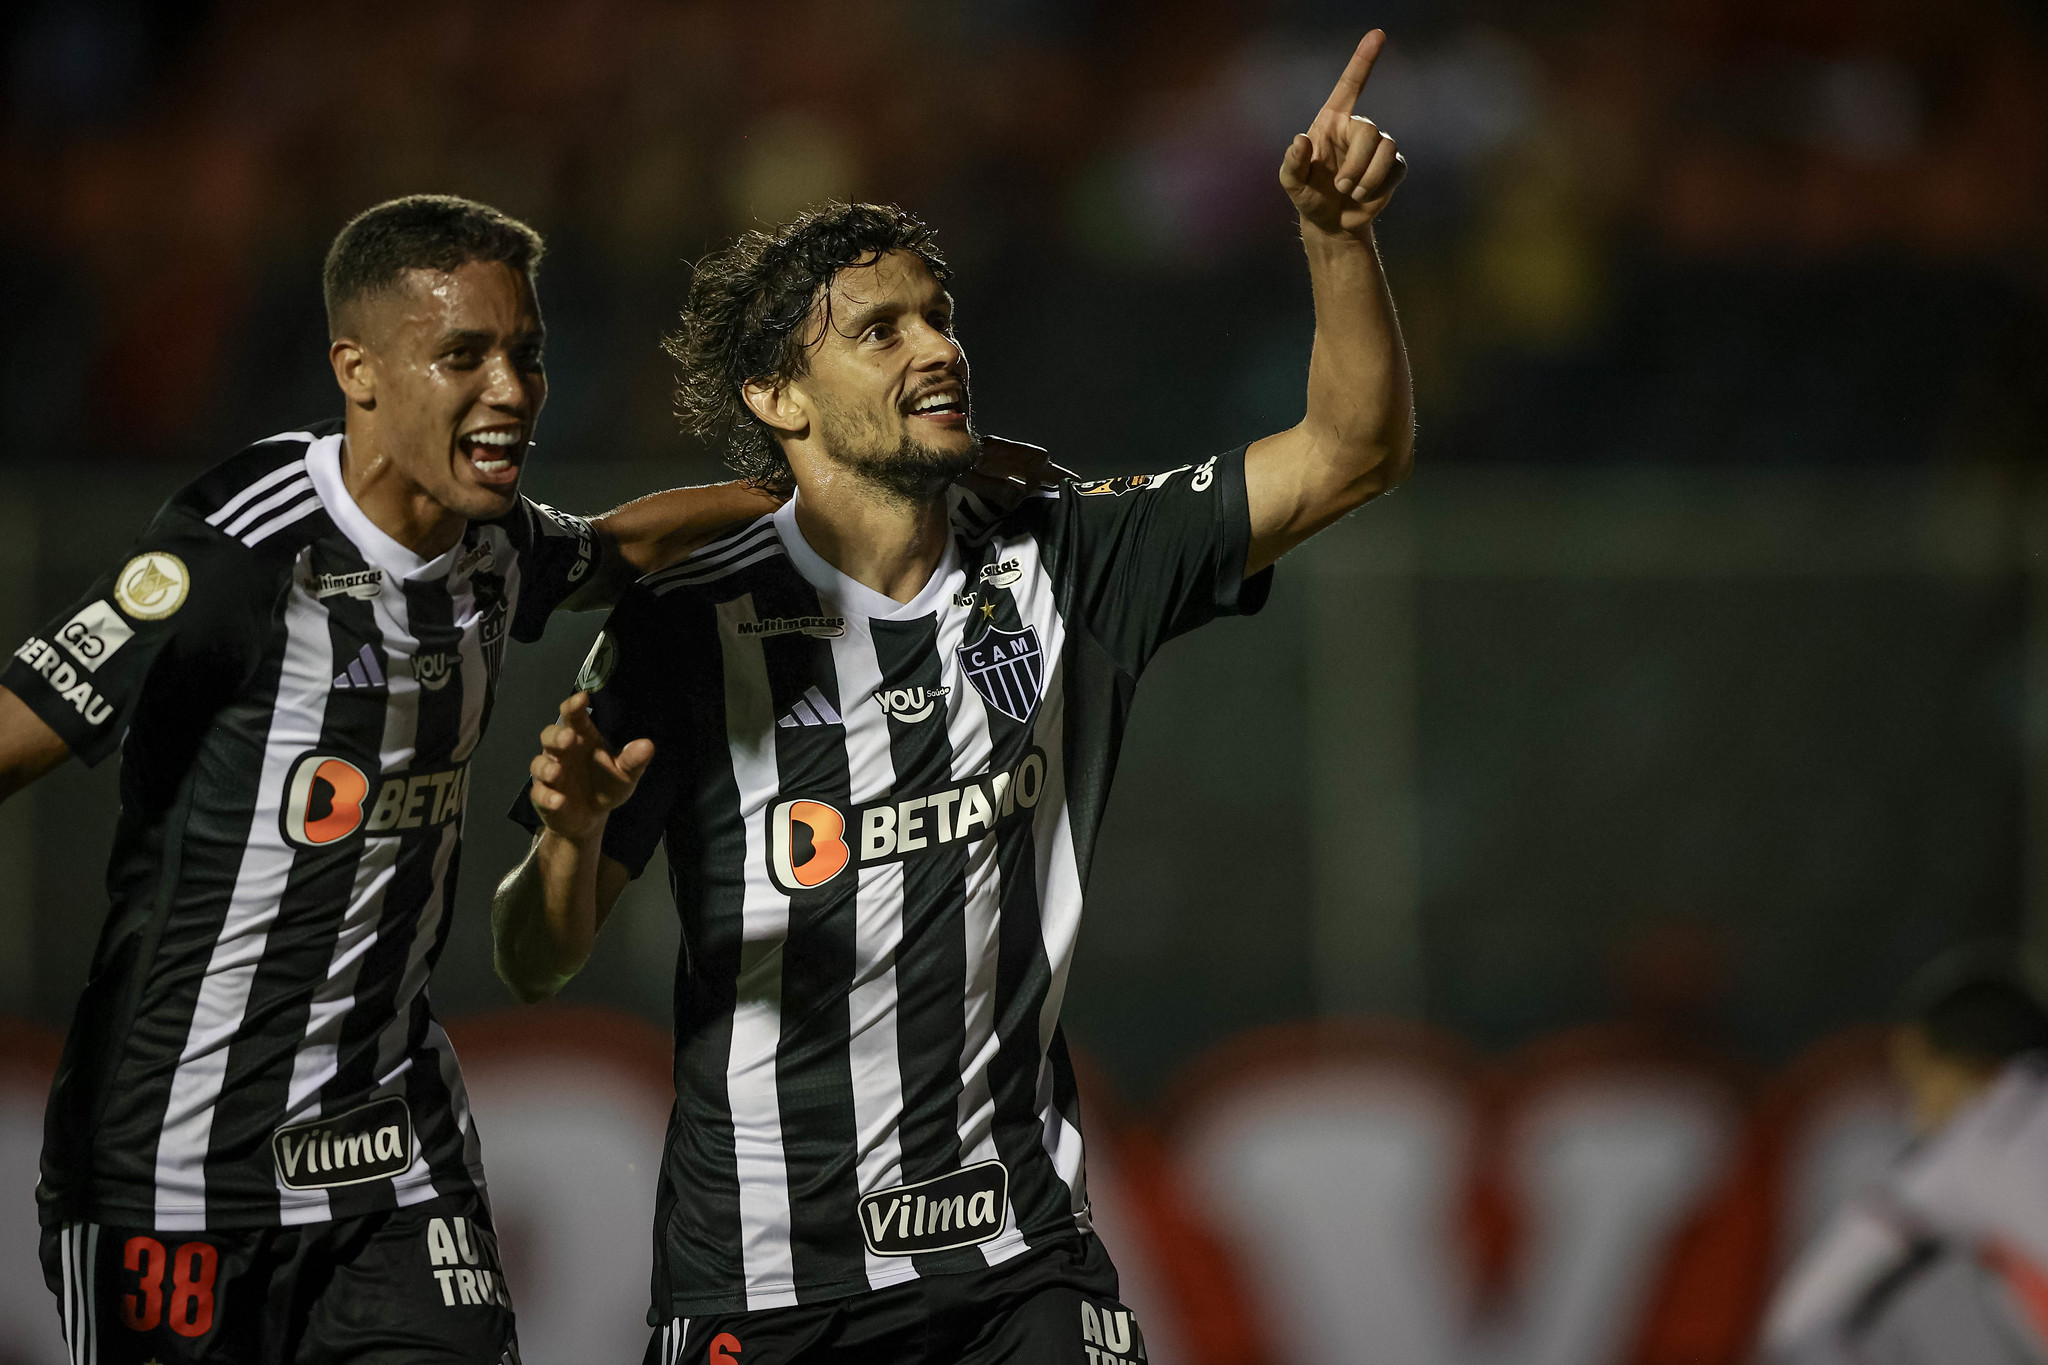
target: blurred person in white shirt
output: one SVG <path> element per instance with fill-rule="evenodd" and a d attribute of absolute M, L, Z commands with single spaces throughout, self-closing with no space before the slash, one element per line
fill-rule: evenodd
<path fill-rule="evenodd" d="M 2044 1365 L 2048 1360 L 2048 1014 L 2009 964 L 2011 956 L 1976 950 L 1936 963 L 1917 981 L 1891 1039 L 1891 1066 L 1910 1098 L 1916 1141 L 1881 1179 L 1842 1207 L 1794 1263 L 1773 1298 L 1762 1327 L 1760 1357 L 1770 1365 Z"/>

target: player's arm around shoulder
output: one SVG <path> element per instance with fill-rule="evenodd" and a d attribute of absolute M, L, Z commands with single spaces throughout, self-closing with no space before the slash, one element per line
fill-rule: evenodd
<path fill-rule="evenodd" d="M 606 542 L 601 575 L 588 593 L 579 594 L 574 606 L 582 608 L 613 605 L 635 579 L 672 565 L 723 534 L 777 510 L 784 498 L 747 482 L 731 481 L 659 491 L 633 500 L 591 519 L 592 528 Z"/>
<path fill-rule="evenodd" d="M 579 691 L 561 704 L 558 719 L 540 732 L 541 750 L 528 767 L 532 777 L 529 797 L 541 824 L 526 858 L 501 881 L 493 900 L 494 959 L 497 973 L 524 1003 L 554 996 L 587 962 L 597 934 L 631 876 L 626 867 L 603 853 L 603 839 L 610 812 L 630 798 L 655 750 L 651 741 L 639 738 L 613 754 L 590 717 L 590 693 Z"/>
<path fill-rule="evenodd" d="M 1385 35 L 1376 29 L 1362 40 L 1328 100 L 1305 133 L 1295 137 L 1282 160 L 1279 180 L 1297 209 L 1311 276 L 1316 323 L 1304 418 L 1295 427 L 1253 443 L 1246 454 L 1246 479 L 1252 534 L 1245 574 L 1257 573 L 1308 537 L 1404 479 L 1412 465 L 1414 416 L 1408 365 L 1392 301 L 1374 242 L 1372 225 L 1391 200 L 1407 168 L 1392 139 L 1352 110 L 1384 45 Z"/>

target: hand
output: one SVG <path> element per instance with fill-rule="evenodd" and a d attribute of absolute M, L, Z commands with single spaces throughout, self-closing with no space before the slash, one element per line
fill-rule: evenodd
<path fill-rule="evenodd" d="M 1329 235 L 1364 236 L 1391 199 L 1407 169 L 1394 141 L 1369 120 L 1352 112 L 1385 43 L 1384 31 L 1374 30 L 1362 38 L 1328 100 L 1305 133 L 1296 136 L 1284 156 L 1278 177 L 1306 225 Z"/>
<path fill-rule="evenodd" d="M 549 831 L 578 843 L 601 831 L 610 811 L 629 799 L 654 753 L 654 744 L 645 738 L 633 741 L 614 757 L 589 717 L 589 692 L 578 692 L 560 705 L 560 719 L 541 731 L 542 752 L 530 763 L 532 804 Z"/>

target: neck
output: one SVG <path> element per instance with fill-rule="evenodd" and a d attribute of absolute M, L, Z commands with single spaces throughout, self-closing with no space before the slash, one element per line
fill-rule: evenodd
<path fill-rule="evenodd" d="M 839 470 L 834 478 L 798 479 L 799 493 L 793 514 L 807 543 L 839 572 L 897 602 L 909 603 L 925 588 L 943 557 L 949 532 L 943 494 L 921 501 L 904 501 L 861 483 L 856 477 Z"/>
<path fill-rule="evenodd" d="M 443 506 L 404 474 L 375 429 L 349 413 L 341 461 L 341 473 L 346 490 L 374 526 L 424 559 L 431 559 L 459 543 L 467 527 L 467 518 Z"/>

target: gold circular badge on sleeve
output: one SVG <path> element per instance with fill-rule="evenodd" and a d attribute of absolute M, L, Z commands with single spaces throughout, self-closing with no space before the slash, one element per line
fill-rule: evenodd
<path fill-rule="evenodd" d="M 114 593 L 115 601 L 127 615 L 139 620 L 151 621 L 165 618 L 176 612 L 187 598 L 190 586 L 190 571 L 180 558 L 167 552 L 153 551 L 136 556 L 125 565 L 116 578 Z"/>

